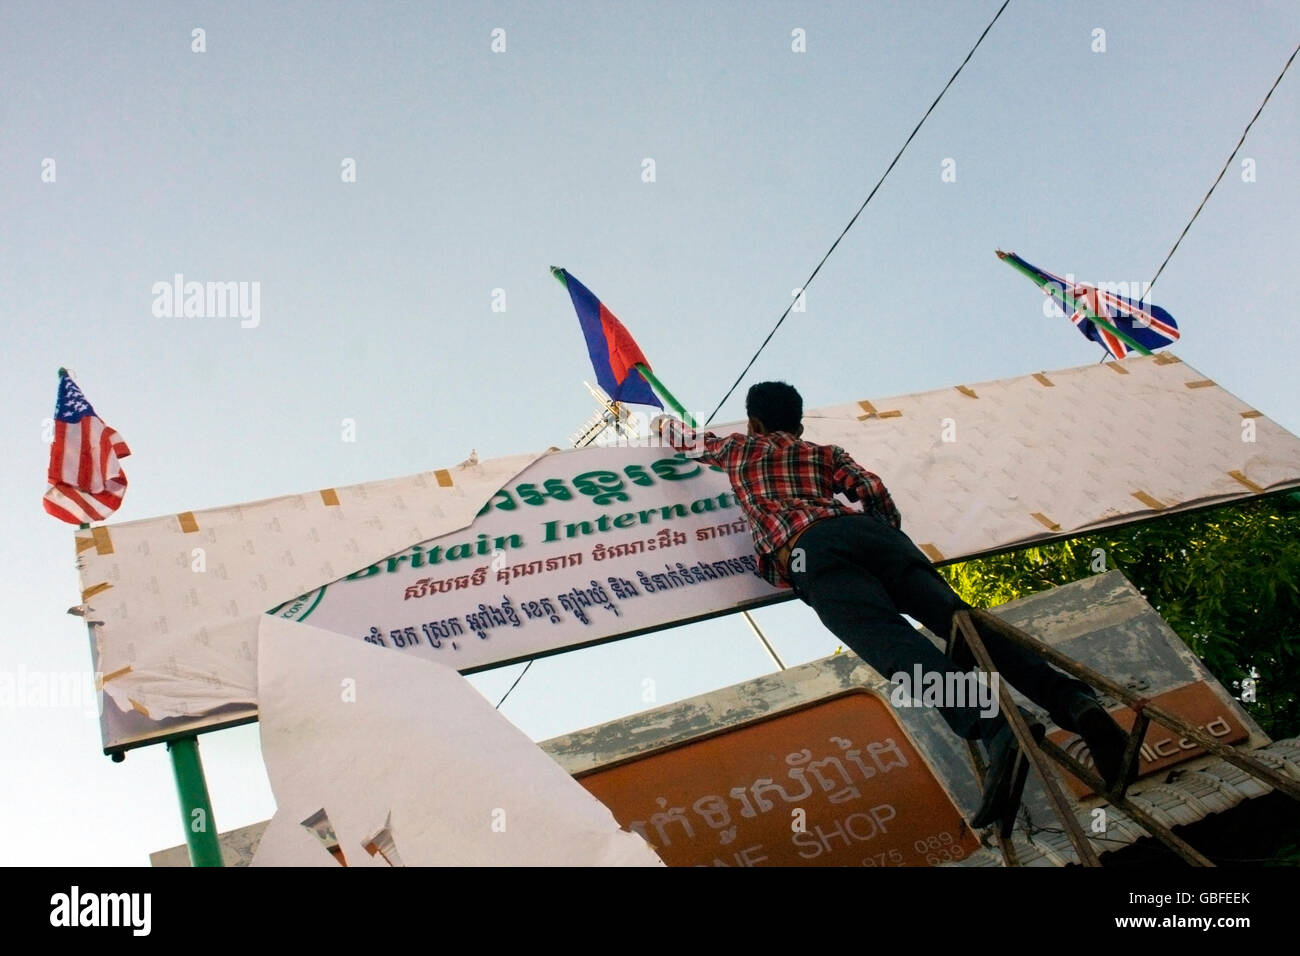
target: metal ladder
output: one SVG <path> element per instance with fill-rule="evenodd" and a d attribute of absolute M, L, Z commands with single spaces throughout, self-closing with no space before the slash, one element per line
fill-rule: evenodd
<path fill-rule="evenodd" d="M 1020 762 L 1028 759 L 1083 866 L 1101 866 L 1100 861 L 1047 762 L 1048 757 L 1084 782 L 1190 865 L 1213 867 L 1214 863 L 1128 798 L 1126 794 L 1148 726 L 1153 721 L 1177 733 L 1300 802 L 1300 782 L 1282 774 L 1250 754 L 1220 743 L 1206 732 L 1078 662 L 983 609 L 973 608 L 955 612 L 949 642 L 950 656 L 963 640 L 980 668 L 989 673 L 997 671 L 975 627 L 974 621 L 1041 657 L 1054 666 L 1129 706 L 1135 714 L 1117 787 L 1108 791 L 1099 775 L 1048 739 L 1036 744 L 1004 681 L 999 681 L 999 705 L 1017 739 L 1020 751 L 1013 774 L 1021 772 Z M 1020 866 L 1009 832 L 999 825 L 994 833 L 1006 866 Z M 983 779 L 986 768 L 973 740 L 968 743 L 978 779 Z"/>

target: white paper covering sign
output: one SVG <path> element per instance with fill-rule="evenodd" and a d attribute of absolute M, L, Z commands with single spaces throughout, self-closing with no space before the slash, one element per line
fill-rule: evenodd
<path fill-rule="evenodd" d="M 253 866 L 389 866 L 396 860 L 412 866 L 663 866 L 662 861 L 639 835 L 621 830 L 611 812 L 493 707 L 458 672 L 433 662 L 410 663 L 392 654 L 312 628 L 262 616 L 259 629 L 259 690 L 262 750 L 278 808 L 259 843 Z M 327 820 L 332 853 L 303 821 Z M 368 852 L 377 832 L 384 834 L 383 853 Z"/>
<path fill-rule="evenodd" d="M 541 459 L 496 494 L 471 528 L 416 545 L 277 608 L 272 613 L 465 670 L 660 626 L 665 619 L 700 617 L 738 603 L 780 593 L 758 576 L 751 532 L 724 473 L 659 447 L 585 449 Z"/>
<path fill-rule="evenodd" d="M 101 726 L 106 749 L 135 744 L 178 729 L 176 721 L 194 715 L 250 716 L 256 704 L 257 625 L 267 609 L 418 541 L 467 526 L 492 493 L 541 456 L 536 452 L 393 479 L 111 525 L 75 532 L 84 614 L 90 628 L 95 669 L 102 674 L 105 697 Z"/>
<path fill-rule="evenodd" d="M 105 747 L 145 739 L 154 721 L 255 706 L 257 619 L 269 610 L 361 640 L 367 637 L 400 654 L 436 660 L 463 670 L 736 609 L 737 601 L 778 595 L 750 571 L 750 535 L 718 531 L 742 518 L 723 476 L 655 449 L 583 449 L 502 459 L 451 471 L 447 488 L 425 475 L 336 490 L 336 508 L 309 494 L 195 514 L 196 531 L 172 516 L 76 532 L 85 608 L 112 705 L 105 708 Z M 903 516 L 903 528 L 934 561 L 947 561 L 1300 485 L 1300 440 L 1168 353 L 807 411 L 805 438 L 840 445 L 884 479 Z M 193 547 L 206 548 L 207 571 L 193 573 Z M 475 522 L 480 506 L 491 498 L 493 506 Z"/>

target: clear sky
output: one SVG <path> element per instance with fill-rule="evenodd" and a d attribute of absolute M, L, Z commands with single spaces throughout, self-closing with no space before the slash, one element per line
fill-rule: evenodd
<path fill-rule="evenodd" d="M 62 364 L 131 447 L 123 521 L 401 475 L 560 444 L 594 409 L 582 381 L 593 377 L 571 305 L 546 268 L 565 265 L 625 321 L 665 383 L 694 410 L 711 411 L 999 6 L 994 0 L 941 3 L 51 3 L 10 1 L 0 6 L 0 286 L 7 394 L 0 429 L 4 561 L 0 674 L 89 672 L 86 627 L 63 610 L 79 602 L 71 532 L 40 508 L 49 450 L 42 437 Z M 1043 296 L 993 255 L 1000 245 L 1051 271 L 1107 282 L 1150 280 L 1300 37 L 1300 5 L 1291 2 L 1012 2 L 900 162 L 717 420 L 741 418 L 747 384 L 776 377 L 800 387 L 808 408 L 1095 363 L 1101 351 L 1042 308 Z M 1183 326 L 1180 357 L 1293 432 L 1300 432 L 1293 297 L 1300 204 L 1300 70 L 1288 74 L 1152 294 Z M 0 864 L 146 864 L 148 853 L 184 840 L 165 749 L 134 750 L 121 765 L 104 758 L 93 709 L 0 706 Z M 773 667 L 738 616 L 538 661 L 501 710 L 536 741 L 755 677 Z M 223 831 L 270 817 L 274 807 L 254 725 L 201 738 L 217 824 Z M 153 286 L 180 274 L 191 280 L 259 282 L 259 322 L 155 316 Z M 826 656 L 837 645 L 806 607 L 791 603 L 755 614 L 788 664 Z M 522 665 L 471 678 L 495 703 Z"/>

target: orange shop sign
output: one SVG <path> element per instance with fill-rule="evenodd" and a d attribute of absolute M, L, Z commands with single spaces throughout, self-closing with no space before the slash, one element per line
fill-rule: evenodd
<path fill-rule="evenodd" d="M 866 690 L 856 691 L 579 776 L 579 782 L 610 808 L 621 825 L 642 835 L 669 865 L 766 866 L 927 866 L 960 860 L 980 847 L 977 838 L 884 699 Z"/>

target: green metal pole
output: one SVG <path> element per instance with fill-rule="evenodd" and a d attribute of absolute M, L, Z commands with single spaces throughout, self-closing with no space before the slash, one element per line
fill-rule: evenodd
<path fill-rule="evenodd" d="M 191 862 L 194 867 L 222 867 L 223 862 L 210 800 L 198 748 L 197 737 L 186 737 L 171 741 L 167 745 L 171 758 Z"/>
<path fill-rule="evenodd" d="M 1081 311 L 1093 322 L 1117 336 L 1142 355 L 1149 356 L 1153 354 L 1150 350 L 1139 343 L 1122 331 L 1094 314 L 1085 304 L 1077 300 L 1063 289 L 1062 296 L 1066 303 L 1076 310 Z M 996 253 L 1000 259 L 1035 282 L 1041 289 L 1046 283 L 1044 277 L 1035 273 L 1015 259 L 1014 254 L 998 252 Z"/>
<path fill-rule="evenodd" d="M 693 428 L 697 427 L 696 421 L 677 400 L 662 384 L 648 367 L 639 364 L 634 367 L 642 376 L 661 396 L 689 427 Z"/>

